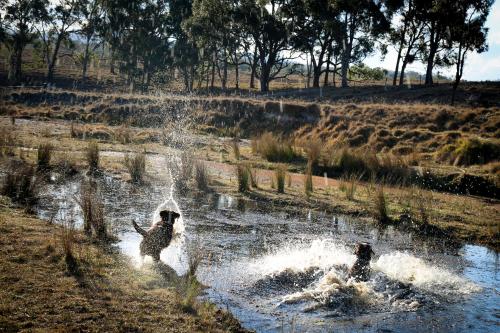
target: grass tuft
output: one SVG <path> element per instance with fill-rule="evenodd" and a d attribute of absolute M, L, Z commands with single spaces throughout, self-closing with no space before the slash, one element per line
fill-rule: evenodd
<path fill-rule="evenodd" d="M 96 172 L 99 168 L 99 147 L 97 142 L 90 142 L 86 150 L 86 157 L 90 172 Z"/>
<path fill-rule="evenodd" d="M 287 173 L 287 170 L 286 165 L 278 165 L 276 169 L 275 170 L 275 175 L 277 187 L 277 192 L 280 193 L 284 193 L 285 191 L 285 181 Z"/>
<path fill-rule="evenodd" d="M 305 176 L 304 185 L 305 194 L 308 196 L 312 193 L 314 189 L 313 188 L 312 169 L 312 165 L 310 164 L 308 164 L 306 168 L 304 178 Z"/>
<path fill-rule="evenodd" d="M 383 186 L 379 186 L 375 194 L 374 199 L 374 207 L 375 211 L 374 211 L 377 222 L 381 224 L 385 224 L 389 222 L 390 220 L 389 216 L 388 215 L 387 205 Z"/>
<path fill-rule="evenodd" d="M 295 152 L 291 143 L 289 140 L 284 140 L 278 137 L 276 137 L 271 133 L 264 133 L 260 137 L 252 139 L 252 150 L 254 154 L 259 154 L 271 162 L 280 162 L 285 163 L 290 162 L 300 156 Z"/>
<path fill-rule="evenodd" d="M 236 166 L 238 186 L 238 191 L 242 193 L 246 192 L 250 190 L 250 181 L 251 175 L 250 177 L 250 172 L 247 166 L 240 164 Z"/>
<path fill-rule="evenodd" d="M 53 146 L 49 143 L 43 143 L 38 146 L 37 155 L 37 167 L 39 171 L 47 171 L 50 167 L 50 163 L 52 155 L 53 150 Z"/>
<path fill-rule="evenodd" d="M 125 163 L 124 163 L 128 170 L 131 178 L 131 181 L 136 184 L 142 184 L 145 173 L 145 153 L 137 153 L 129 157 L 129 154 L 125 155 Z"/>
<path fill-rule="evenodd" d="M 208 191 L 209 187 L 210 179 L 207 167 L 205 165 L 202 161 L 197 161 L 195 164 L 195 179 L 197 187 L 200 191 Z"/>
<path fill-rule="evenodd" d="M 37 178 L 33 168 L 27 166 L 19 168 L 19 170 L 12 171 L 7 174 L 5 181 L 1 190 L 2 195 L 9 197 L 12 201 L 25 207 L 28 212 L 32 212 L 32 208 L 37 204 L 39 198 L 38 194 L 40 190 L 41 183 L 39 178 Z"/>

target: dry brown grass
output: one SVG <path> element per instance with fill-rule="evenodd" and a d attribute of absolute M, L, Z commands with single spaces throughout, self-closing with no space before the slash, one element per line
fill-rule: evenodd
<path fill-rule="evenodd" d="M 144 153 L 137 153 L 132 155 L 126 154 L 125 157 L 124 164 L 128 170 L 132 183 L 139 184 L 143 183 L 143 179 L 146 172 L 146 158 Z"/>

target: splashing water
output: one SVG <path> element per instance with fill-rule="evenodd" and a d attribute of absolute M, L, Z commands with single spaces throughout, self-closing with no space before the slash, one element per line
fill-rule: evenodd
<path fill-rule="evenodd" d="M 426 263 L 421 259 L 406 253 L 396 252 L 382 255 L 376 261 L 372 262 L 372 268 L 383 273 L 392 279 L 400 281 L 404 283 L 410 283 L 415 286 L 429 292 L 437 293 L 444 295 L 468 294 L 481 291 L 481 288 L 475 284 L 464 279 L 444 269 L 432 266 Z"/>

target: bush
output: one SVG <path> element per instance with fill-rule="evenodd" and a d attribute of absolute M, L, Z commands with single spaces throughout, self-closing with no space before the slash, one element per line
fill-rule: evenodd
<path fill-rule="evenodd" d="M 198 189 L 202 191 L 207 191 L 209 188 L 209 176 L 208 171 L 205 165 L 202 161 L 198 161 L 195 165 L 195 179 L 197 186 Z"/>
<path fill-rule="evenodd" d="M 86 156 L 87 162 L 89 166 L 90 171 L 93 172 L 97 171 L 99 168 L 99 147 L 97 142 L 90 142 L 87 148 L 86 152 Z"/>
<path fill-rule="evenodd" d="M 455 148 L 450 147 L 448 160 L 456 165 L 460 165 L 467 166 L 475 164 L 485 164 L 494 161 L 499 160 L 500 152 L 500 143 L 487 140 L 482 140 L 474 138 L 460 140 Z"/>
<path fill-rule="evenodd" d="M 242 193 L 249 191 L 250 189 L 249 184 L 250 186 L 250 173 L 247 166 L 241 165 L 243 164 L 240 164 L 236 166 L 238 185 L 238 191 Z"/>
<path fill-rule="evenodd" d="M 280 193 L 284 193 L 285 186 L 286 172 L 287 170 L 285 165 L 279 165 L 275 170 L 275 175 L 277 187 L 277 192 Z"/>
<path fill-rule="evenodd" d="M 37 204 L 38 200 L 38 195 L 41 184 L 40 180 L 36 176 L 33 167 L 23 167 L 18 170 L 10 172 L 6 176 L 5 182 L 2 188 L 2 195 L 8 196 L 14 202 L 24 206 L 30 213 L 33 206 Z"/>
<path fill-rule="evenodd" d="M 290 162 L 299 156 L 294 150 L 291 143 L 288 141 L 280 139 L 275 137 L 270 133 L 264 133 L 258 138 L 252 140 L 252 149 L 255 154 L 259 154 L 271 162 Z"/>
<path fill-rule="evenodd" d="M 131 177 L 131 181 L 136 184 L 140 184 L 143 182 L 143 178 L 145 173 L 145 153 L 137 153 L 131 157 L 127 154 L 125 157 L 125 165 L 127 168 Z"/>
<path fill-rule="evenodd" d="M 45 144 L 40 144 L 37 151 L 37 162 L 38 170 L 41 171 L 45 171 L 49 169 L 50 167 L 50 162 L 52 154 L 53 148 L 53 146 L 49 143 L 43 143 Z"/>

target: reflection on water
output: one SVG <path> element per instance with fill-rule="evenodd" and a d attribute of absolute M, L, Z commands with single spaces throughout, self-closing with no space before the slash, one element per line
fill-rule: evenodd
<path fill-rule="evenodd" d="M 175 196 L 169 183 L 160 182 L 141 187 L 135 187 L 109 177 L 100 180 L 100 190 L 104 195 L 107 219 L 120 240 L 117 247 L 129 256 L 136 267 L 144 265 L 139 253 L 140 235 L 133 230 L 130 220 L 134 219 L 145 228 L 155 219 L 155 211 L 165 208 L 181 211 L 182 219 L 177 235 L 170 246 L 161 253 L 161 260 L 181 275 L 186 270 L 189 247 L 201 248 L 206 257 L 198 272 L 199 281 L 209 286 L 205 297 L 234 313 L 246 327 L 262 331 L 319 331 L 419 332 L 424 331 L 494 331 L 500 323 L 498 317 L 499 291 L 497 254 L 478 246 L 459 246 L 438 240 L 423 240 L 413 235 L 390 228 L 379 230 L 355 220 L 312 211 L 283 212 L 245 200 L 211 193 L 205 196 Z M 53 216 L 56 223 L 72 218 L 81 226 L 81 215 L 73 197 L 79 192 L 80 179 L 67 183 L 49 185 L 47 197 L 43 200 L 38 214 L 45 219 Z M 372 273 L 369 281 L 359 283 L 347 280 L 347 269 L 354 263 L 353 245 L 361 241 L 371 241 L 376 254 L 371 263 Z"/>

